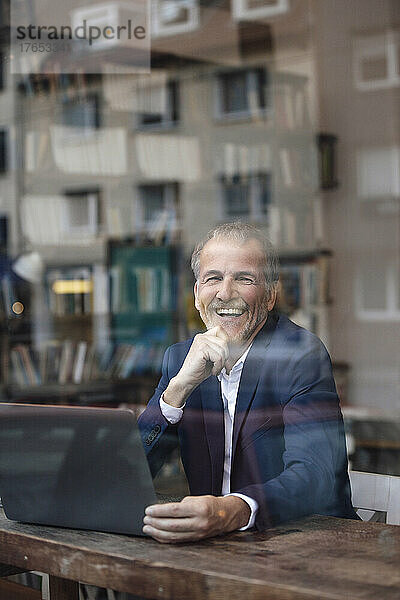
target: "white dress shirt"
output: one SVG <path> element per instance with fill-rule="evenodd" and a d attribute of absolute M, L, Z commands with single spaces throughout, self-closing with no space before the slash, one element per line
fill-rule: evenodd
<path fill-rule="evenodd" d="M 245 530 L 253 526 L 258 508 L 258 503 L 253 499 L 245 495 L 238 493 L 231 493 L 230 488 L 230 479 L 232 463 L 232 447 L 234 418 L 239 385 L 244 363 L 251 346 L 249 347 L 238 360 L 232 368 L 228 375 L 225 369 L 217 376 L 221 384 L 221 389 L 224 411 L 224 422 L 225 444 L 222 495 L 232 495 L 242 498 L 249 505 L 251 512 L 250 518 L 246 526 L 239 530 Z M 172 424 L 176 424 L 182 418 L 184 406 L 181 408 L 174 407 L 165 402 L 162 395 L 160 399 L 160 409 L 164 417 Z"/>

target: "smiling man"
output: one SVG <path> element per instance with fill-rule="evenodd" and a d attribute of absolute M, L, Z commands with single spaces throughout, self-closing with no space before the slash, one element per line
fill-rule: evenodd
<path fill-rule="evenodd" d="M 192 256 L 192 266 L 196 281 L 194 289 L 196 307 L 208 330 L 191 340 L 174 345 L 167 350 L 163 362 L 162 376 L 156 391 L 138 422 L 153 476 L 157 473 L 168 454 L 179 444 L 191 495 L 178 502 L 147 507 L 143 531 L 161 542 L 191 541 L 253 526 L 261 530 L 281 522 L 313 513 L 355 518 L 350 498 L 343 424 L 328 354 L 319 339 L 275 311 L 278 280 L 278 263 L 272 246 L 259 230 L 247 224 L 229 223 L 212 230 L 197 246 Z"/>

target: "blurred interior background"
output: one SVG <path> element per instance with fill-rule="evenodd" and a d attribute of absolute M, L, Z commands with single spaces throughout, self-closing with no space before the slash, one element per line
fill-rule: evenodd
<path fill-rule="evenodd" d="M 15 75 L 10 73 L 9 8 L 7 1 L 0 2 L 0 240 L 1 312 L 0 355 L 2 400 L 116 406 L 130 404 L 140 411 L 158 380 L 164 348 L 197 332 L 202 327 L 193 305 L 189 259 L 194 243 L 214 225 L 235 219 L 253 223 L 265 230 L 279 251 L 281 266 L 280 308 L 294 320 L 320 335 L 331 354 L 344 413 L 353 468 L 400 475 L 400 110 L 400 5 L 398 0 L 151 0 L 151 74 L 131 74 L 126 49 L 117 43 L 103 61 L 127 66 L 87 75 L 77 66 L 73 72 Z M 99 3 L 98 23 L 106 23 L 129 10 L 129 3 Z M 71 21 L 77 9 L 90 22 L 93 6 L 70 2 Z M 90 49 L 102 64 L 102 46 Z"/>

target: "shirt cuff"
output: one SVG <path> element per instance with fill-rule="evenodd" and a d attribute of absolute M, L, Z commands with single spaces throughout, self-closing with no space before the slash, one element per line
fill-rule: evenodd
<path fill-rule="evenodd" d="M 230 493 L 225 496 L 235 496 L 240 498 L 246 502 L 249 506 L 251 511 L 250 517 L 248 523 L 243 527 L 237 530 L 240 531 L 244 531 L 253 527 L 255 522 L 256 515 L 259 507 L 257 501 L 243 494 L 239 493 Z"/>
<path fill-rule="evenodd" d="M 179 422 L 183 415 L 183 409 L 185 405 L 181 408 L 176 407 L 172 406 L 164 401 L 162 393 L 159 402 L 160 409 L 162 414 L 169 423 L 173 425 Z"/>

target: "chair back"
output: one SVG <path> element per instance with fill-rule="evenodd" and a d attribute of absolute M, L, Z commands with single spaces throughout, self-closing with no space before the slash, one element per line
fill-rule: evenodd
<path fill-rule="evenodd" d="M 353 505 L 357 510 L 363 520 L 371 520 L 378 521 L 382 520 L 388 524 L 400 525 L 400 477 L 356 471 L 349 471 L 352 494 Z M 373 512 L 370 519 L 364 511 Z"/>

